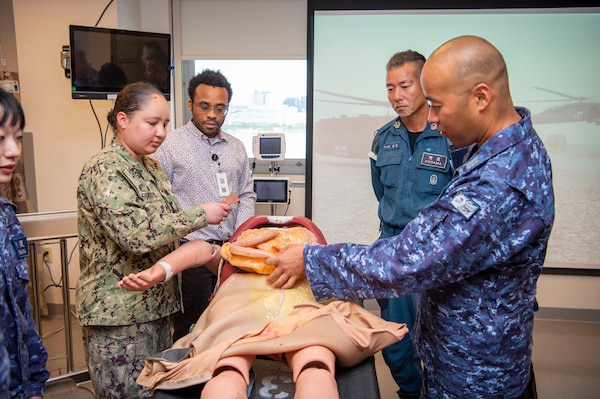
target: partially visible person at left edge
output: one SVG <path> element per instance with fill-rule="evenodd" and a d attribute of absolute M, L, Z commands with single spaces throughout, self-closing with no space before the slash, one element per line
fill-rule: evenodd
<path fill-rule="evenodd" d="M 22 228 L 16 216 L 16 206 L 5 198 L 0 197 L 0 296 L 0 397 L 6 397 L 24 399 L 43 397 L 45 384 L 50 374 L 46 368 L 47 354 L 33 320 L 27 286 L 29 280 L 27 259 L 28 253 L 28 244 Z M 10 182 L 14 170 L 21 155 L 23 131 L 25 120 L 23 109 L 14 96 L 0 89 L 0 184 L 4 185 Z"/>
<path fill-rule="evenodd" d="M 7 347 L 7 343 L 1 330 L 0 333 L 0 398 L 9 398 L 10 368 L 10 362 Z"/>

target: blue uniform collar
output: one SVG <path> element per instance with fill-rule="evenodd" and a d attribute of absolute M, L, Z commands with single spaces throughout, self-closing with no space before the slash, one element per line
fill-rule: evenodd
<path fill-rule="evenodd" d="M 514 107 L 521 117 L 521 121 L 507 127 L 496 133 L 485 142 L 482 146 L 478 148 L 476 153 L 457 170 L 457 174 L 461 175 L 476 168 L 482 163 L 520 142 L 525 139 L 527 132 L 535 132 L 532 126 L 530 111 L 523 107 Z"/>
<path fill-rule="evenodd" d="M 7 206 L 11 207 L 16 213 L 17 207 L 14 203 L 7 199 L 1 196 L 0 197 L 0 205 L 2 205 L 2 207 Z"/>
<path fill-rule="evenodd" d="M 387 127 L 389 126 L 391 133 L 395 135 L 404 135 L 404 134 L 408 135 L 408 131 L 402 122 L 400 117 L 398 117 L 390 122 L 385 126 Z M 428 122 L 425 128 L 421 133 L 418 140 L 422 137 L 436 137 L 442 134 L 437 130 L 431 129 L 430 123 Z"/>

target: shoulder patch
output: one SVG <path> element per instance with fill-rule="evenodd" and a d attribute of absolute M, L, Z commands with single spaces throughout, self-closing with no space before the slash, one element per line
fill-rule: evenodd
<path fill-rule="evenodd" d="M 472 200 L 462 193 L 457 193 L 451 201 L 451 203 L 455 209 L 456 209 L 468 220 L 481 208 L 476 202 Z"/>
<path fill-rule="evenodd" d="M 17 258 L 22 259 L 27 257 L 29 253 L 28 250 L 28 245 L 26 237 L 22 236 L 20 236 L 11 239 L 13 247 L 15 251 Z"/>

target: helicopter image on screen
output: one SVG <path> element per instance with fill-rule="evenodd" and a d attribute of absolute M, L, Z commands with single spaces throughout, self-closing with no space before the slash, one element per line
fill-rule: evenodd
<path fill-rule="evenodd" d="M 354 116 L 343 115 L 315 120 L 313 126 L 313 134 L 314 152 L 323 155 L 346 158 L 362 159 L 366 160 L 367 156 L 375 130 L 394 118 L 394 114 L 374 115 L 365 113 Z M 320 94 L 319 98 L 314 98 L 314 103 L 330 103 L 369 107 L 378 107 L 388 114 L 390 109 L 389 102 L 348 95 L 315 89 L 315 94 Z M 332 99 L 323 98 L 328 96 Z"/>
<path fill-rule="evenodd" d="M 366 113 L 355 116 L 349 116 L 343 115 L 315 120 L 313 126 L 314 153 L 336 157 L 364 159 L 369 149 L 375 130 L 396 117 L 389 113 L 390 107 L 389 102 L 361 97 L 319 90 L 315 90 L 315 96 L 314 103 L 330 103 L 356 105 L 372 108 L 377 107 L 386 110 L 387 114 L 381 115 Z M 539 87 L 534 88 L 567 98 L 568 103 L 550 107 L 532 116 L 533 125 L 575 122 L 585 122 L 600 125 L 600 102 L 588 102 L 589 97 L 578 97 Z M 565 136 L 548 137 L 549 145 L 557 149 L 564 150 L 567 145 Z M 566 100 L 548 100 L 553 102 Z M 329 95 L 330 99 L 322 98 Z"/>
<path fill-rule="evenodd" d="M 583 121 L 600 125 L 600 103 L 596 102 L 586 102 L 590 97 L 577 97 L 551 90 L 539 87 L 534 88 L 561 96 L 572 101 L 568 103 L 551 107 L 534 115 L 532 119 L 535 124 L 572 122 Z"/>

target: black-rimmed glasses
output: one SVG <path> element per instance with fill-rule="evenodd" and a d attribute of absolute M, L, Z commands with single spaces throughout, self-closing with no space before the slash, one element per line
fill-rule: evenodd
<path fill-rule="evenodd" d="M 206 103 L 194 103 L 199 109 L 200 113 L 204 114 L 208 114 L 212 109 L 214 111 L 216 115 L 221 116 L 225 116 L 228 111 L 228 107 L 229 106 L 220 104 L 213 107 Z"/>

